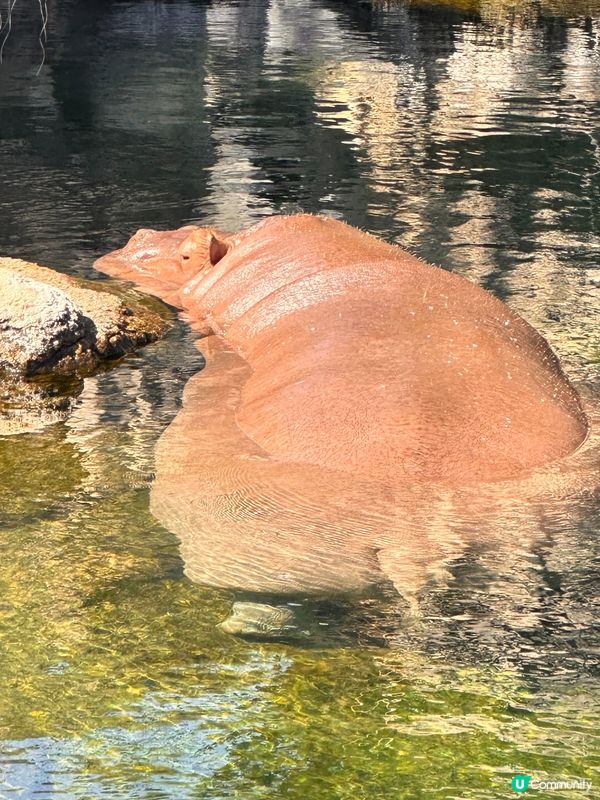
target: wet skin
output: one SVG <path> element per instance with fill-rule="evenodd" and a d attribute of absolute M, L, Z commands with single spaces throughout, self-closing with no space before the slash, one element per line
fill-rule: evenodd
<path fill-rule="evenodd" d="M 124 248 L 97 261 L 97 269 L 127 280 L 181 308 L 195 327 L 211 337 L 200 341 L 208 367 L 187 384 L 183 409 L 158 442 L 151 505 L 154 515 L 180 537 L 187 575 L 203 583 L 258 592 L 362 592 L 386 580 L 409 599 L 472 539 L 490 541 L 508 564 L 516 544 L 538 534 L 542 511 L 530 503 L 580 495 L 598 486 L 598 446 L 590 430 L 580 399 L 545 340 L 498 299 L 462 278 L 429 265 L 398 248 L 334 220 L 302 215 L 272 218 L 234 236 L 204 228 L 136 234 Z"/>
<path fill-rule="evenodd" d="M 236 417 L 241 429 L 269 454 L 281 460 L 300 461 L 404 483 L 433 482 L 451 485 L 512 478 L 574 452 L 587 436 L 588 424 L 579 399 L 545 340 L 498 299 L 462 278 L 422 262 L 406 252 L 337 221 L 305 215 L 271 218 L 234 237 L 204 229 L 155 234 L 140 231 L 124 249 L 97 261 L 97 268 L 130 280 L 182 308 L 193 323 L 224 338 L 252 367 Z"/>

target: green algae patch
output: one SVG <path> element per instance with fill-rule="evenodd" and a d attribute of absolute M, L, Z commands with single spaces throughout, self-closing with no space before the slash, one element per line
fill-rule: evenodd
<path fill-rule="evenodd" d="M 175 542 L 149 517 L 145 492 L 134 492 L 123 497 L 103 499 L 90 506 L 74 504 L 70 514 L 53 519 L 41 519 L 5 532 L 0 579 L 2 602 L 0 609 L 0 637 L 3 649 L 3 681 L 0 691 L 0 730 L 11 739 L 71 733 L 107 724 L 152 687 L 167 687 L 173 661 L 179 666 L 204 657 L 208 638 L 220 638 L 213 628 L 223 612 L 223 601 L 211 610 L 212 595 L 183 580 Z M 181 689 L 181 676 L 176 668 L 172 678 Z"/>
<path fill-rule="evenodd" d="M 15 437 L 0 438 L 0 524 L 4 526 L 15 520 L 34 516 L 51 514 L 52 510 L 60 507 L 77 491 L 84 474 L 79 452 L 73 443 L 66 440 L 60 427 L 54 427 L 39 435 L 28 434 Z"/>
<path fill-rule="evenodd" d="M 388 607 L 374 603 L 329 619 L 328 635 L 310 639 L 294 644 L 245 642 L 218 630 L 237 597 L 192 583 L 185 576 L 177 539 L 158 524 L 147 508 L 156 439 L 176 410 L 148 353 L 115 370 L 88 379 L 70 419 L 40 434 L 0 438 L 1 491 L 0 522 L 0 647 L 3 679 L 0 683 L 1 797 L 12 786 L 30 788 L 41 763 L 51 788 L 38 791 L 40 797 L 73 800 L 96 797 L 219 798 L 314 800 L 332 798 L 499 798 L 509 796 L 512 775 L 527 774 L 543 778 L 591 778 L 600 761 L 597 737 L 598 683 L 592 676 L 531 678 L 514 665 L 471 662 L 446 638 L 427 653 L 417 632 L 400 634 Z M 395 649 L 360 644 L 383 635 L 390 628 Z M 156 348 L 172 364 L 169 338 Z M 356 627 L 352 637 L 340 628 Z M 145 398 L 155 391 L 153 406 Z"/>
<path fill-rule="evenodd" d="M 148 511 L 148 481 L 119 456 L 136 446 L 139 459 L 149 452 L 132 431 L 98 422 L 86 435 L 68 436 L 60 425 L 50 434 L 0 440 L 0 458 L 4 469 L 0 621 L 3 680 L 0 684 L 0 729 L 7 777 L 24 759 L 45 760 L 55 783 L 54 795 L 63 798 L 95 797 L 117 789 L 119 796 L 196 797 L 313 799 L 322 798 L 506 797 L 512 774 L 589 777 L 600 759 L 594 733 L 598 710 L 591 682 L 580 686 L 558 681 L 536 685 L 508 667 L 462 665 L 442 652 L 428 656 L 408 641 L 397 651 L 377 647 L 301 645 L 248 643 L 223 634 L 216 625 L 230 612 L 232 596 L 193 584 L 185 578 L 176 539 L 157 524 Z"/>

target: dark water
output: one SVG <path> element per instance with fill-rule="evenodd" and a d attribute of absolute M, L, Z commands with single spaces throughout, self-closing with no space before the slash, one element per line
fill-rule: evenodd
<path fill-rule="evenodd" d="M 598 572 L 600 509 L 590 503 L 574 518 L 558 507 L 532 548 L 526 537 L 499 569 L 496 553 L 473 547 L 455 558 L 424 598 L 422 623 L 409 627 L 387 597 L 321 602 L 311 639 L 295 643 L 249 643 L 230 638 L 214 626 L 228 614 L 233 596 L 187 581 L 175 538 L 152 519 L 147 506 L 156 439 L 178 411 L 184 383 L 203 363 L 184 324 L 176 324 L 167 339 L 86 382 L 72 417 L 37 434 L 0 438 L 0 798 L 53 798 L 501 798 L 511 796 L 510 777 L 518 773 L 559 780 L 585 778 L 598 784 Z M 600 394 L 600 6 L 591 2 L 469 2 L 375 6 L 368 3 L 285 0 L 245 2 L 50 2 L 46 61 L 40 68 L 39 7 L 30 0 L 17 0 L 0 74 L 0 251 L 93 278 L 92 261 L 142 226 L 172 228 L 191 220 L 235 229 L 273 213 L 303 211 L 330 213 L 403 245 L 427 259 L 461 273 L 501 296 L 546 335 L 587 397 Z M 538 797 L 582 797 L 583 790 L 530 791 Z"/>

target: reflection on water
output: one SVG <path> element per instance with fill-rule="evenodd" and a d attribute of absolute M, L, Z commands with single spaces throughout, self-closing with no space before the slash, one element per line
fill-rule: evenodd
<path fill-rule="evenodd" d="M 314 620 L 307 642 L 254 644 L 234 640 L 217 629 L 235 595 L 186 580 L 183 569 L 234 573 L 230 560 L 241 542 L 215 542 L 193 556 L 149 514 L 156 439 L 179 411 L 184 383 L 203 363 L 184 326 L 177 326 L 166 340 L 86 383 L 71 417 L 36 434 L 0 439 L 1 500 L 0 635 L 3 675 L 0 691 L 0 797 L 408 797 L 505 797 L 514 772 L 554 778 L 592 777 L 597 758 L 597 585 L 599 509 L 591 501 L 530 507 L 526 518 L 503 506 L 505 523 L 486 526 L 486 536 L 447 537 L 420 594 L 420 617 L 405 625 L 406 608 L 384 583 L 374 592 L 312 605 L 297 597 Z M 39 49 L 34 5 L 19 2 L 0 77 L 1 186 L 0 249 L 93 278 L 92 259 L 120 244 L 139 226 L 173 228 L 189 220 L 236 228 L 278 211 L 324 211 L 371 230 L 491 289 L 543 332 L 589 398 L 600 393 L 598 332 L 600 168 L 600 8 L 593 2 L 467 0 L 378 4 L 285 0 L 149 2 L 50 3 L 49 57 L 38 78 Z M 370 577 L 361 554 L 344 551 L 339 564 Z M 151 504 L 157 509 L 161 461 L 159 456 Z M 202 396 L 202 372 L 187 389 Z M 453 517 L 439 505 L 438 518 L 452 528 Z"/>
<path fill-rule="evenodd" d="M 461 652 L 474 647 L 478 660 L 505 660 L 537 673 L 555 673 L 558 661 L 564 674 L 581 671 L 583 642 L 593 643 L 594 597 L 589 568 L 580 563 L 585 543 L 599 522 L 595 497 L 598 485 L 598 414 L 591 417 L 594 431 L 580 451 L 556 467 L 536 470 L 528 478 L 458 489 L 440 487 L 392 486 L 367 475 L 358 476 L 310 464 L 285 463 L 269 457 L 237 427 L 236 411 L 249 371 L 248 365 L 218 340 L 204 341 L 208 366 L 186 383 L 182 408 L 157 443 L 149 507 L 158 520 L 178 536 L 186 575 L 197 583 L 236 591 L 240 597 L 287 605 L 289 611 L 305 606 L 292 630 L 321 639 L 314 624 L 342 629 L 342 620 L 308 619 L 318 600 L 340 594 L 359 637 L 398 647 L 413 635 L 424 648 L 452 648 L 459 640 Z M 577 628 L 577 644 L 555 652 L 555 636 L 567 641 Z M 379 597 L 381 615 L 373 614 L 370 599 Z M 532 650 L 532 641 L 543 647 L 543 662 Z M 244 631 L 242 615 L 235 614 L 236 630 Z M 248 630 L 254 634 L 255 613 L 251 610 Z M 262 630 L 276 634 L 278 629 L 271 624 Z"/>

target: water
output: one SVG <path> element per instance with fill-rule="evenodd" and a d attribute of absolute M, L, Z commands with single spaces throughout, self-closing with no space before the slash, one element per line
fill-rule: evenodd
<path fill-rule="evenodd" d="M 309 638 L 288 642 L 243 642 L 217 629 L 238 596 L 187 580 L 178 542 L 148 511 L 156 439 L 178 412 L 184 385 L 203 365 L 189 330 L 176 320 L 166 339 L 85 382 L 69 420 L 35 434 L 0 439 L 0 655 L 0 797 L 51 798 L 498 798 L 510 796 L 511 775 L 595 780 L 599 797 L 597 581 L 599 508 L 591 502 L 553 508 L 534 538 L 496 536 L 456 554 L 422 598 L 422 619 L 410 623 L 390 592 L 362 598 L 296 598 L 312 626 Z M 91 263 L 142 226 L 171 228 L 196 220 L 232 229 L 281 211 L 323 211 L 365 228 L 490 288 L 547 336 L 587 398 L 599 396 L 600 341 L 597 322 L 600 286 L 600 6 L 593 2 L 457 2 L 384 6 L 314 1 L 51 3 L 46 62 L 40 69 L 39 10 L 35 3 L 19 0 L 0 75 L 1 188 L 0 251 L 96 279 Z M 582 791 L 564 790 L 560 797 L 582 797 Z"/>

